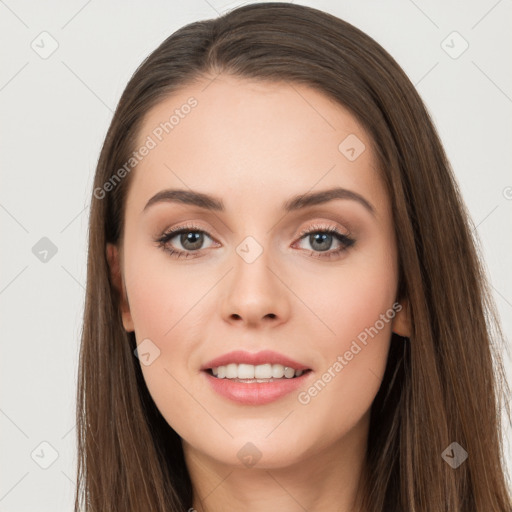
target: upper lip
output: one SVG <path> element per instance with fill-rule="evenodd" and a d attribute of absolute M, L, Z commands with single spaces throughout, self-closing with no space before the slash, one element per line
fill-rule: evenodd
<path fill-rule="evenodd" d="M 280 364 L 286 367 L 290 367 L 296 370 L 307 370 L 309 367 L 279 353 L 269 350 L 264 350 L 256 353 L 252 353 L 241 350 L 236 350 L 217 357 L 204 364 L 201 368 L 201 370 L 207 370 L 215 367 L 228 365 L 232 363 L 241 364 L 250 364 L 255 366 L 267 363 L 274 364 Z"/>

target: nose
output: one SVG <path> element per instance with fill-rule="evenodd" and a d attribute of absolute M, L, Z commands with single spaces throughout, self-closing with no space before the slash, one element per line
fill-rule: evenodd
<path fill-rule="evenodd" d="M 237 254 L 234 255 L 234 268 L 229 274 L 222 301 L 222 316 L 226 322 L 255 328 L 260 327 L 280 325 L 288 320 L 291 306 L 289 292 L 285 284 L 286 279 L 280 275 L 279 267 L 272 264 L 265 249 L 262 254 L 254 261 L 248 262 Z"/>

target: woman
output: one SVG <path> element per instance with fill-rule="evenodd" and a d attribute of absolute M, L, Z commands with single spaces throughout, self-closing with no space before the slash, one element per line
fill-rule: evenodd
<path fill-rule="evenodd" d="M 375 41 L 349 24 L 319 10 L 291 4 L 246 5 L 216 19 L 189 24 L 172 35 L 144 61 L 125 88 L 105 140 L 96 172 L 90 218 L 87 294 L 81 352 L 78 403 L 79 466 L 76 505 L 90 511 L 266 510 L 353 511 L 508 511 L 512 509 L 502 464 L 498 398 L 507 385 L 498 352 L 493 354 L 493 341 L 502 337 L 471 235 L 471 226 L 439 138 L 420 97 L 400 67 Z"/>

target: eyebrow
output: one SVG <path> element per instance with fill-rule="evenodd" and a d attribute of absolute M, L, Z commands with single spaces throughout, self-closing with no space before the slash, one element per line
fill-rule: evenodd
<path fill-rule="evenodd" d="M 338 187 L 316 192 L 311 192 L 295 196 L 283 203 L 282 208 L 288 212 L 294 211 L 321 204 L 337 199 L 353 200 L 359 203 L 363 206 L 373 215 L 375 214 L 375 209 L 369 201 L 359 194 L 347 189 Z M 185 204 L 195 206 L 213 211 L 226 211 L 222 200 L 210 195 L 196 191 L 180 189 L 165 189 L 157 193 L 149 199 L 144 208 L 143 212 L 147 211 L 152 205 L 163 202 L 172 202 Z"/>

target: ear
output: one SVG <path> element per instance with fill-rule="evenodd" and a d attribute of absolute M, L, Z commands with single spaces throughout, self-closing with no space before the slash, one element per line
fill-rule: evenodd
<path fill-rule="evenodd" d="M 395 308 L 396 313 L 392 321 L 392 332 L 400 336 L 410 338 L 412 329 L 411 328 L 410 308 L 408 300 L 404 298 L 404 300 L 397 302 L 401 306 L 400 309 Z"/>
<path fill-rule="evenodd" d="M 116 290 L 122 317 L 123 326 L 127 332 L 134 332 L 134 326 L 127 297 L 126 289 L 124 283 L 121 269 L 119 249 L 116 245 L 107 242 L 106 254 L 110 272 L 111 281 L 115 289 Z"/>

